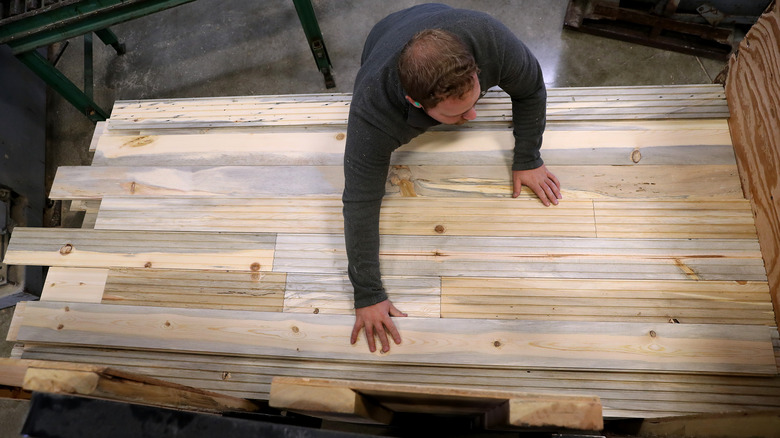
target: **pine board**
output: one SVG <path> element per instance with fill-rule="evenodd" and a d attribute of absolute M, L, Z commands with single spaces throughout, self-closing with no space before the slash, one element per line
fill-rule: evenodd
<path fill-rule="evenodd" d="M 380 246 L 380 260 L 384 275 L 508 277 L 607 279 L 704 280 L 767 281 L 760 250 L 755 240 L 685 239 L 527 238 L 486 238 L 467 236 L 384 236 Z M 274 272 L 325 273 L 345 273 L 347 265 L 343 235 L 286 235 L 277 236 L 274 266 Z"/>
<path fill-rule="evenodd" d="M 63 166 L 58 169 L 50 194 L 51 199 L 72 199 L 95 200 L 112 196 L 198 197 L 211 196 L 224 198 L 237 197 L 251 197 L 340 196 L 343 190 L 343 168 L 335 166 L 267 166 L 170 167 L 131 167 Z M 561 182 L 564 199 L 633 198 L 699 198 L 744 199 L 735 165 L 647 165 L 643 166 L 548 166 Z M 386 196 L 463 197 L 509 197 L 512 193 L 511 171 L 508 166 L 487 166 L 467 165 L 461 166 L 393 166 L 389 171 Z M 524 186 L 520 197 L 528 199 L 536 196 Z"/>
<path fill-rule="evenodd" d="M 48 301 L 85 302 L 100 303 L 106 283 L 108 273 L 108 269 L 51 267 L 48 270 L 41 295 L 41 300 Z"/>
<path fill-rule="evenodd" d="M 256 356 L 271 356 L 393 363 L 480 366 L 514 369 L 527 367 L 534 368 L 611 370 L 661 372 L 723 373 L 746 375 L 776 375 L 777 371 L 769 330 L 758 326 L 728 326 L 626 323 L 584 323 L 418 318 L 397 318 L 395 322 L 404 335 L 405 342 L 385 354 L 368 352 L 364 339 L 350 346 L 345 335 L 351 331 L 354 317 L 346 315 L 316 315 L 194 309 L 169 309 L 133 306 L 110 306 L 82 303 L 62 303 L 32 302 L 26 306 L 17 339 L 26 342 L 51 342 L 69 344 Z"/>
<path fill-rule="evenodd" d="M 709 281 L 672 281 L 553 279 L 480 278 L 444 277 L 442 281 L 442 317 L 524 319 L 619 321 L 654 321 L 658 322 L 762 325 L 773 326 L 774 318 L 767 282 Z"/>
<path fill-rule="evenodd" d="M 10 264 L 100 268 L 122 267 L 180 269 L 207 269 L 253 271 L 271 271 L 273 260 L 275 236 L 249 233 L 163 233 L 147 232 L 141 233 L 70 229 L 16 227 L 14 231 L 14 236 L 6 252 L 5 261 Z"/>
<path fill-rule="evenodd" d="M 346 134 L 344 130 L 298 130 L 289 132 L 216 133 L 204 135 L 183 134 L 124 136 L 109 135 L 101 137 L 92 164 L 98 166 L 172 166 L 237 165 L 335 165 L 342 165 Z M 547 163 L 557 165 L 598 164 L 735 164 L 726 120 L 716 119 L 692 123 L 649 122 L 619 125 L 602 129 L 592 124 L 563 126 L 545 129 L 542 148 Z M 416 137 L 393 153 L 391 160 L 392 165 L 511 165 L 514 139 L 511 129 L 495 130 L 461 128 L 452 130 L 433 130 Z"/>

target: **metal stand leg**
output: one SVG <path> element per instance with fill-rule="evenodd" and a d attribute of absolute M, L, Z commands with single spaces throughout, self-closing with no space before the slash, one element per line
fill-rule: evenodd
<path fill-rule="evenodd" d="M 88 99 L 93 99 L 93 37 L 91 32 L 84 35 L 84 93 Z"/>
<path fill-rule="evenodd" d="M 103 43 L 107 45 L 111 45 L 116 51 L 118 55 L 122 55 L 126 53 L 126 49 L 124 44 L 120 43 L 117 37 L 110 29 L 106 28 L 107 29 L 96 30 L 95 33 L 100 39 Z"/>
<path fill-rule="evenodd" d="M 332 67 L 314 11 L 311 0 L 293 0 L 297 12 L 319 70 L 324 76 L 326 88 L 334 88 L 336 85 L 331 71 Z"/>
<path fill-rule="evenodd" d="M 29 51 L 31 52 L 17 53 L 15 56 L 50 86 L 57 91 L 69 102 L 77 108 L 89 118 L 94 121 L 102 121 L 107 119 L 109 114 L 103 110 L 66 77 L 53 66 L 41 55 L 36 51 Z"/>

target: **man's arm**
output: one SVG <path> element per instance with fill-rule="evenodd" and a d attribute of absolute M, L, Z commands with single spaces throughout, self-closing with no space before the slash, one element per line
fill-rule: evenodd
<path fill-rule="evenodd" d="M 391 153 L 398 144 L 394 140 L 362 119 L 350 113 L 344 161 L 345 189 L 342 197 L 346 248 L 348 259 L 348 274 L 354 289 L 356 320 L 351 336 L 351 343 L 355 344 L 360 330 L 364 330 L 370 351 L 374 352 L 376 348 L 374 336 L 379 337 L 383 352 L 389 351 L 390 347 L 387 335 L 388 331 L 397 345 L 402 339 L 389 316 L 407 316 L 391 304 L 382 285 L 379 261 L 379 222 L 381 202 L 384 194 Z"/>

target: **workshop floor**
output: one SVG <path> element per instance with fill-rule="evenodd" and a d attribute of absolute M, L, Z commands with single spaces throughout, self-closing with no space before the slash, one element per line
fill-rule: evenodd
<path fill-rule="evenodd" d="M 111 28 L 128 49 L 122 57 L 95 39 L 94 60 L 95 101 L 109 112 L 115 100 L 133 99 L 333 92 L 351 92 L 364 40 L 373 24 L 391 12 L 423 2 L 411 0 L 386 1 L 374 0 L 329 2 L 313 0 L 315 10 L 335 72 L 336 89 L 325 90 L 323 76 L 317 70 L 292 2 L 288 0 L 269 0 L 262 2 L 247 2 L 240 0 L 200 0 Z M 452 6 L 485 11 L 500 19 L 522 39 L 539 58 L 549 87 L 710 83 L 723 68 L 725 63 L 588 35 L 562 29 L 568 1 L 503 0 L 487 2 L 475 0 L 444 0 Z M 89 165 L 88 150 L 95 125 L 58 95 L 49 92 L 47 127 L 46 187 L 50 186 L 56 168 L 63 165 Z M 77 38 L 68 42 L 57 67 L 76 84 L 83 84 L 83 39 Z M 0 437 L 17 437 L 25 412 L 23 405 L 0 403 Z M 0 335 L 4 339 L 13 309 L 0 310 Z M 0 347 L 0 355 L 8 357 L 12 345 L 5 341 Z"/>

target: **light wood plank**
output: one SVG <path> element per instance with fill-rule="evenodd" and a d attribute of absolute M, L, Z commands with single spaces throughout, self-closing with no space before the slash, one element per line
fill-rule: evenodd
<path fill-rule="evenodd" d="M 292 313 L 318 313 L 354 314 L 354 295 L 351 283 L 346 275 L 288 274 L 284 302 L 284 311 Z M 440 297 L 441 281 L 439 277 L 401 277 L 383 276 L 383 285 L 395 306 L 402 310 L 410 316 L 440 318 L 441 302 Z"/>
<path fill-rule="evenodd" d="M 5 259 L 8 264 L 98 268 L 124 267 L 131 268 L 192 269 L 206 269 L 248 271 L 270 271 L 273 263 L 275 236 L 249 233 L 234 234 L 228 233 L 160 233 L 149 232 L 141 233 L 73 229 L 31 228 L 17 227 L 6 254 Z"/>
<path fill-rule="evenodd" d="M 171 196 L 180 197 L 197 196 L 241 197 L 339 196 L 343 190 L 343 169 L 339 167 L 313 166 L 285 167 L 269 166 L 169 167 L 111 167 L 63 166 L 58 169 L 50 194 L 51 199 L 80 199 L 93 200 L 111 196 Z M 547 167 L 561 180 L 564 199 L 633 198 L 699 198 L 744 199 L 735 165 L 594 166 L 551 166 Z M 411 166 L 392 166 L 389 173 L 386 196 L 419 196 L 454 197 L 463 196 L 510 197 L 512 193 L 511 172 L 509 166 L 462 166 L 415 165 Z M 524 187 L 520 198 L 530 198 L 536 196 Z M 407 191 L 402 193 L 401 186 Z"/>
<path fill-rule="evenodd" d="M 108 273 L 108 269 L 51 267 L 47 272 L 46 279 L 41 295 L 41 300 L 48 301 L 58 301 L 81 302 L 99 303 L 102 299 Z"/>
<path fill-rule="evenodd" d="M 406 341 L 384 354 L 368 352 L 364 339 L 351 346 L 346 340 L 354 322 L 353 317 L 345 315 L 315 315 L 193 309 L 168 309 L 132 306 L 109 306 L 81 303 L 54 303 L 38 302 L 27 305 L 18 338 L 26 342 L 53 342 L 83 345 L 249 355 L 269 355 L 300 358 L 337 358 L 341 360 L 395 363 L 429 363 L 488 366 L 500 368 L 535 368 L 621 370 L 644 370 L 650 372 L 700 372 L 759 375 L 776 375 L 777 369 L 769 332 L 765 327 L 663 324 L 532 322 L 501 320 L 463 320 L 399 317 L 395 321 Z"/>
<path fill-rule="evenodd" d="M 458 318 L 484 318 L 570 320 L 650 321 L 686 323 L 753 324 L 773 325 L 774 318 L 768 286 L 765 282 L 683 281 L 670 281 L 555 279 L 504 279 L 445 277 L 442 281 L 442 316 Z"/>
<path fill-rule="evenodd" d="M 265 272 L 188 271 L 149 269 L 110 269 L 106 283 L 102 303 L 164 307 L 201 308 L 267 311 L 281 312 L 284 304 L 286 274 Z"/>
<path fill-rule="evenodd" d="M 104 198 L 95 229 L 184 231 L 290 233 L 343 233 L 343 205 L 340 198 L 292 199 L 196 198 L 134 198 Z M 596 237 L 593 206 L 590 201 L 569 201 L 551 209 L 534 200 L 462 198 L 433 198 L 388 198 L 382 203 L 379 232 L 386 235 L 541 236 Z"/>
<path fill-rule="evenodd" d="M 112 136 L 102 136 L 92 164 L 97 166 L 116 165 L 122 166 L 269 165 L 342 165 L 346 133 L 342 130 L 292 132 L 257 132 L 242 134 Z M 547 128 L 542 147 L 545 161 L 552 165 L 604 164 L 735 164 L 727 125 L 724 119 L 693 123 L 649 122 L 607 126 L 601 129 L 592 125 L 571 125 Z M 432 130 L 417 137 L 397 150 L 390 161 L 395 165 L 511 165 L 514 139 L 511 129 L 485 130 L 464 128 L 453 130 Z M 213 144 L 221 144 L 216 150 Z"/>
<path fill-rule="evenodd" d="M 380 261 L 384 275 L 407 276 L 451 276 L 610 279 L 706 280 L 766 281 L 766 276 L 756 240 L 686 239 L 526 238 L 489 238 L 465 236 L 399 236 L 389 235 L 383 237 L 380 247 Z M 274 272 L 325 273 L 345 273 L 347 265 L 343 235 L 292 235 L 284 234 L 277 237 L 274 266 Z"/>

